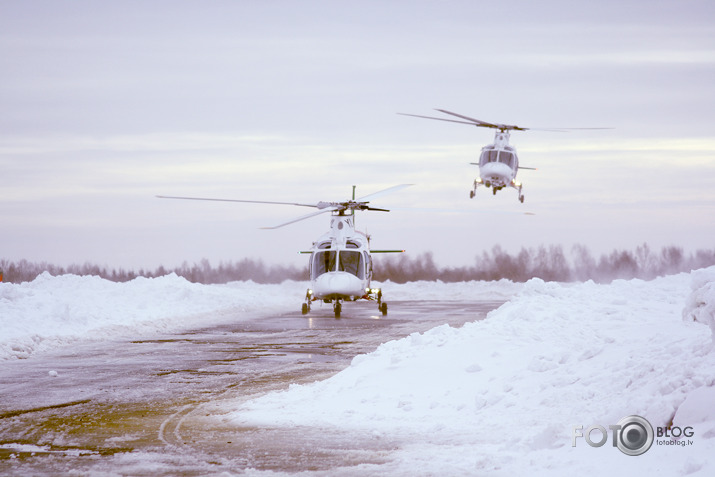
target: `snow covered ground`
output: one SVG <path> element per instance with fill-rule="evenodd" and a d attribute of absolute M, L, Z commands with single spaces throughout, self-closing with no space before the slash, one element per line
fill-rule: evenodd
<path fill-rule="evenodd" d="M 649 281 L 617 281 L 608 285 L 547 283 L 535 278 L 525 284 L 502 282 L 382 284 L 391 299 L 454 300 L 511 299 L 485 319 L 456 329 L 446 325 L 382 345 L 370 354 L 356 356 L 348 368 L 325 381 L 299 385 L 246 402 L 227 403 L 218 419 L 236 425 L 335 427 L 390 444 L 392 461 L 377 468 L 365 464 L 354 471 L 398 475 L 508 475 L 612 473 L 641 472 L 666 475 L 715 475 L 715 267 Z M 266 286 L 243 281 L 224 285 L 196 285 L 174 275 L 115 283 L 93 277 L 43 275 L 29 283 L 0 285 L 0 360 L 32 359 L 33 354 L 80 340 L 96 340 L 209 326 L 235 317 L 235 310 L 284 312 L 296 309 L 307 285 L 301 281 Z M 631 414 L 645 417 L 655 430 L 672 424 L 671 432 L 690 434 L 676 439 L 655 436 L 653 446 L 641 456 L 628 456 L 612 445 L 610 429 L 604 446 L 594 448 L 578 435 L 597 425 L 605 429 Z M 592 442 L 602 440 L 597 428 L 589 434 Z"/>
<path fill-rule="evenodd" d="M 65 275 L 54 277 L 45 272 L 33 281 L 20 284 L 0 283 L 0 360 L 29 357 L 36 352 L 68 344 L 81 339 L 100 340 L 113 337 L 173 331 L 214 324 L 220 321 L 223 315 L 235 320 L 235 310 L 250 312 L 261 310 L 275 311 L 298 306 L 296 297 L 305 295 L 305 283 L 287 282 L 281 285 L 259 285 L 252 282 L 238 282 L 225 285 L 205 285 L 192 283 L 173 274 L 153 279 L 140 278 L 124 283 L 117 283 L 92 276 Z"/>
<path fill-rule="evenodd" d="M 634 280 L 602 285 L 591 283 L 565 285 L 533 279 L 514 298 L 484 319 L 456 329 L 445 325 L 381 345 L 375 352 L 355 357 L 349 367 L 326 381 L 291 387 L 236 406 L 224 419 L 237 425 L 338 427 L 400 444 L 388 473 L 403 475 L 535 475 L 623 475 L 641 471 L 647 475 L 715 475 L 715 357 L 711 330 L 715 317 L 715 268 L 662 278 L 649 282 Z M 580 435 L 596 424 L 606 429 L 632 414 L 647 418 L 655 433 L 651 449 L 639 456 L 628 456 L 612 445 L 611 430 L 605 445 L 592 448 Z M 681 439 L 657 437 L 658 429 L 667 427 Z M 603 436 L 597 428 L 589 434 L 591 441 L 598 444 Z"/>
<path fill-rule="evenodd" d="M 287 281 L 274 285 L 263 285 L 252 282 L 234 282 L 223 285 L 207 285 L 192 283 L 174 274 L 152 279 L 138 278 L 126 283 L 117 283 L 92 276 L 63 275 L 54 277 L 45 272 L 33 281 L 20 284 L 0 283 L 0 360 L 29 357 L 35 352 L 62 346 L 81 339 L 99 340 L 113 337 L 176 331 L 221 323 L 222 318 L 235 321 L 237 315 L 254 316 L 258 313 L 280 313 L 299 310 L 308 282 Z M 504 281 L 482 283 L 477 287 L 469 283 L 451 284 L 428 282 L 415 282 L 403 285 L 389 284 L 385 287 L 386 300 L 433 299 L 447 300 L 480 299 L 506 300 L 523 285 Z"/>

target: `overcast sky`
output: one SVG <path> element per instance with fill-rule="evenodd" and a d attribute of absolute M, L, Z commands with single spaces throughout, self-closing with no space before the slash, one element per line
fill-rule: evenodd
<path fill-rule="evenodd" d="M 371 233 L 373 248 L 404 248 L 414 255 L 430 250 L 441 265 L 473 264 L 475 256 L 497 244 L 514 253 L 524 246 L 584 244 L 595 253 L 634 248 L 645 241 L 654 248 L 676 244 L 688 251 L 715 246 L 715 3 L 709 0 L 651 1 L 238 1 L 0 1 L 0 172 L 2 176 L 0 258 L 42 260 L 62 265 L 88 262 L 126 268 L 174 266 L 207 258 L 213 263 L 252 257 L 271 263 L 303 264 L 305 257 L 297 254 L 328 228 L 328 218 L 322 216 L 277 230 L 259 230 L 307 213 L 302 207 L 158 200 L 156 194 L 280 201 L 316 202 L 348 199 L 355 183 L 359 197 L 403 182 L 416 185 L 373 202 L 376 207 L 396 207 L 392 213 L 368 212 L 357 217 L 358 228 Z M 493 140 L 492 130 L 401 116 L 397 112 L 436 116 L 437 107 L 484 120 L 528 127 L 614 127 L 610 130 L 561 132 L 512 132 L 521 163 L 539 171 L 520 170 L 526 202 L 519 204 L 515 190 L 478 190 L 476 199 L 468 199 L 480 148 Z"/>

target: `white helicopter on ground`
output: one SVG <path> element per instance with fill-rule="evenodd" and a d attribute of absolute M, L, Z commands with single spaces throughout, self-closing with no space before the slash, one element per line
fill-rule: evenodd
<path fill-rule="evenodd" d="M 402 184 L 356 199 L 353 185 L 353 199 L 341 202 L 319 202 L 315 204 L 308 204 L 284 202 L 165 196 L 156 196 L 160 198 L 290 205 L 318 208 L 317 211 L 273 227 L 263 227 L 267 229 L 274 229 L 325 213 L 331 212 L 330 230 L 321 236 L 314 242 L 310 251 L 300 251 L 310 255 L 309 264 L 310 287 L 307 291 L 301 311 L 304 315 L 310 311 L 311 305 L 315 300 L 321 300 L 326 303 L 333 303 L 333 310 L 336 318 L 340 317 L 343 301 L 355 301 L 361 299 L 376 301 L 379 310 L 383 315 L 387 315 L 387 304 L 382 299 L 382 289 L 372 288 L 370 284 L 372 277 L 372 253 L 399 253 L 405 250 L 369 250 L 370 237 L 366 234 L 355 230 L 354 214 L 356 210 L 389 211 L 388 209 L 371 207 L 368 200 L 407 187 L 413 184 Z"/>
<path fill-rule="evenodd" d="M 563 132 L 569 129 L 608 129 L 606 128 L 555 128 L 543 129 L 528 128 L 512 125 L 490 123 L 442 109 L 435 110 L 463 119 L 458 120 L 402 113 L 397 113 L 402 115 L 466 124 L 474 126 L 496 129 L 494 143 L 484 146 L 481 151 L 479 162 L 470 164 L 479 166 L 480 177 L 474 180 L 473 188 L 470 192 L 470 198 L 474 198 L 477 188 L 482 185 L 492 188 L 493 195 L 505 187 L 510 187 L 518 190 L 518 200 L 523 204 L 524 196 L 522 192 L 522 184 L 516 181 L 516 176 L 519 169 L 537 170 L 535 168 L 520 166 L 516 150 L 509 142 L 511 130 L 523 131 L 530 130 L 554 131 Z"/>

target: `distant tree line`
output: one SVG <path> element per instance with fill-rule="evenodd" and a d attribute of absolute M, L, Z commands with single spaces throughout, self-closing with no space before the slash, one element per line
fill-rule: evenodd
<path fill-rule="evenodd" d="M 510 254 L 498 246 L 477 256 L 471 264 L 458 267 L 441 267 L 436 264 L 431 253 L 425 253 L 415 256 L 404 254 L 388 256 L 374 256 L 374 280 L 402 283 L 418 280 L 452 282 L 479 280 L 488 281 L 506 279 L 523 282 L 535 277 L 548 281 L 564 282 L 593 280 L 602 283 L 618 279 L 652 279 L 659 276 L 689 271 L 715 265 L 715 249 L 686 253 L 681 247 L 671 246 L 655 251 L 644 243 L 633 251 L 619 250 L 596 257 L 584 246 L 578 245 L 571 248 L 568 254 L 559 246 L 542 246 L 534 248 L 522 248 L 517 254 Z M 24 260 L 16 262 L 0 259 L 0 269 L 4 274 L 4 282 L 17 283 L 34 280 L 38 275 L 46 271 L 55 276 L 67 274 L 98 276 L 116 282 L 126 282 L 138 277 L 158 277 L 173 273 L 195 283 L 213 284 L 249 280 L 259 283 L 279 283 L 285 280 L 308 280 L 307 267 L 267 265 L 262 260 L 248 259 L 230 262 L 220 262 L 218 266 L 212 266 L 207 259 L 190 265 L 185 261 L 180 267 L 168 268 L 161 266 L 154 270 L 140 270 L 110 269 L 89 263 L 61 267 L 43 262 L 35 263 Z"/>
<path fill-rule="evenodd" d="M 421 280 L 451 282 L 478 280 L 490 281 L 504 279 L 521 282 L 534 278 L 540 278 L 546 281 L 559 281 L 564 282 L 592 280 L 601 283 L 609 282 L 616 279 L 629 279 L 638 278 L 648 280 L 661 276 L 689 271 L 715 265 L 715 250 L 701 250 L 688 254 L 680 247 L 670 246 L 654 252 L 647 244 L 643 244 L 634 251 L 618 250 L 596 257 L 583 245 L 574 246 L 567 255 L 561 246 L 542 246 L 534 248 L 522 248 L 517 254 L 510 254 L 498 246 L 477 256 L 471 264 L 460 267 L 440 267 L 435 264 L 431 252 L 414 257 L 406 256 L 375 257 L 374 276 L 377 281 L 390 280 L 397 283 Z"/>
<path fill-rule="evenodd" d="M 116 269 L 111 269 L 88 263 L 63 267 L 50 264 L 44 262 L 36 263 L 23 260 L 16 262 L 0 259 L 0 268 L 4 273 L 4 282 L 20 283 L 34 280 L 37 276 L 46 271 L 54 276 L 72 274 L 84 276 L 91 275 L 117 282 L 123 282 L 130 281 L 138 277 L 155 278 L 173 273 L 195 283 L 212 284 L 251 280 L 258 283 L 279 283 L 285 280 L 304 280 L 308 278 L 306 269 L 293 266 L 267 265 L 260 260 L 248 259 L 232 262 L 222 262 L 217 266 L 213 266 L 205 259 L 190 265 L 185 261 L 180 267 L 171 268 L 159 267 L 154 270 L 142 269 L 136 270 Z"/>

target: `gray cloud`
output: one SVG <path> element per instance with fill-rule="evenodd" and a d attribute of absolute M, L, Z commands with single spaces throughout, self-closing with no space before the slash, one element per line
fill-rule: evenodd
<path fill-rule="evenodd" d="M 185 260 L 263 257 L 269 262 L 296 261 L 292 251 L 305 248 L 327 225 L 319 219 L 271 233 L 255 229 L 292 217 L 293 209 L 159 201 L 154 194 L 166 194 L 305 201 L 344 199 L 353 183 L 367 192 L 409 181 L 418 185 L 389 198 L 391 206 L 459 209 L 463 212 L 404 212 L 360 218 L 384 247 L 409 246 L 416 252 L 433 249 L 439 261 L 458 263 L 497 243 L 512 248 L 550 243 L 584 243 L 595 251 L 643 243 L 711 247 L 715 198 L 709 187 L 713 174 L 715 36 L 712 31 L 715 9 L 710 2 L 511 2 L 506 6 L 479 2 L 287 2 L 36 2 L 4 2 L 0 19 L 0 43 L 4 60 L 0 92 L 0 164 L 4 187 L 0 209 L 6 229 L 0 240 L 5 257 L 66 261 L 131 262 L 131 266 L 175 265 Z M 615 130 L 562 133 L 524 132 L 511 135 L 523 164 L 541 168 L 536 172 L 522 171 L 527 203 L 520 205 L 509 191 L 466 199 L 477 169 L 469 164 L 492 138 L 491 131 L 398 116 L 397 112 L 431 114 L 434 107 L 451 109 L 489 121 L 517 123 L 529 127 L 613 126 Z M 535 217 L 513 216 L 522 210 L 535 211 Z"/>

